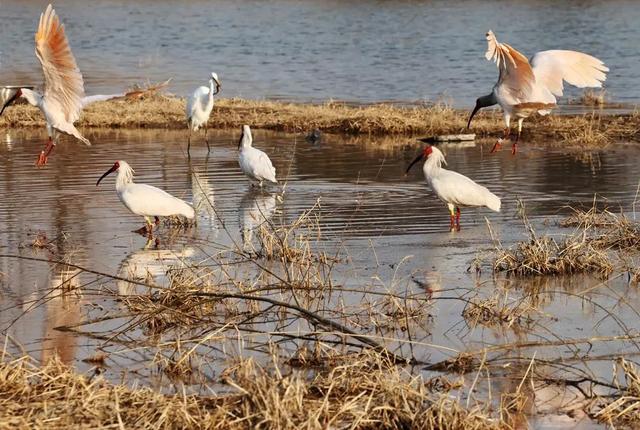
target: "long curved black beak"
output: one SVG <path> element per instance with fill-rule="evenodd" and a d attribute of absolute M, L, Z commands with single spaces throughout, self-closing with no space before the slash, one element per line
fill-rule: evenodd
<path fill-rule="evenodd" d="M 19 89 L 9 100 L 7 100 L 0 111 L 0 116 L 2 115 L 6 107 L 7 107 L 10 105 L 20 96 L 21 92 Z"/>
<path fill-rule="evenodd" d="M 424 154 L 422 151 L 410 164 L 407 168 L 405 172 L 405 176 L 409 172 L 413 165 L 420 161 L 424 158 Z"/>
<path fill-rule="evenodd" d="M 221 84 L 218 80 L 214 80 L 216 84 L 216 88 L 215 91 L 213 95 L 217 95 L 220 92 L 221 88 Z"/>
<path fill-rule="evenodd" d="M 96 183 L 96 186 L 98 186 L 101 181 L 107 176 L 111 173 L 118 169 L 118 167 L 114 165 L 100 177 Z"/>
<path fill-rule="evenodd" d="M 476 113 L 482 108 L 481 104 L 477 102 L 468 120 L 467 129 L 470 128 L 470 125 L 473 118 Z"/>
<path fill-rule="evenodd" d="M 242 145 L 242 143 L 244 136 L 244 131 L 242 131 L 241 134 L 240 138 L 238 142 L 238 149 L 240 149 Z"/>

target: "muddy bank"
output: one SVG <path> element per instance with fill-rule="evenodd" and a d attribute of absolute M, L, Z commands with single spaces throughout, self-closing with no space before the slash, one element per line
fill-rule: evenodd
<path fill-rule="evenodd" d="M 249 123 L 253 128 L 298 133 L 308 132 L 316 128 L 329 133 L 382 136 L 387 135 L 430 136 L 444 134 L 475 133 L 480 137 L 501 135 L 504 125 L 501 114 L 496 110 L 490 110 L 477 115 L 470 130 L 466 128 L 469 112 L 465 110 L 458 110 L 442 105 L 400 106 L 385 104 L 361 106 L 352 106 L 341 103 L 307 104 L 267 101 L 257 101 L 237 99 L 221 99 L 216 101 L 209 123 L 210 129 L 235 129 Z M 635 113 L 616 115 L 597 109 L 590 113 L 575 115 L 555 115 L 531 118 L 525 122 L 524 139 L 544 139 L 547 142 L 587 146 L 640 140 L 640 115 Z M 88 107 L 77 124 L 79 128 L 144 129 L 185 129 L 185 100 L 177 97 L 156 96 L 147 99 L 130 101 L 124 100 L 96 103 Z M 20 104 L 8 108 L 0 119 L 0 127 L 44 127 L 43 117 L 37 109 L 28 105 Z"/>

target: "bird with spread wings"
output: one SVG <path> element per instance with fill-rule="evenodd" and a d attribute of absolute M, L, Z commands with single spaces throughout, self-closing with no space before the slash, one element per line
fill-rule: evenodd
<path fill-rule="evenodd" d="M 499 78 L 490 94 L 477 99 L 475 107 L 468 121 L 467 127 L 470 127 L 471 121 L 479 109 L 497 104 L 502 108 L 506 127 L 504 137 L 495 144 L 492 152 L 499 148 L 501 142 L 509 138 L 511 117 L 517 118 L 518 123 L 518 134 L 511 150 L 514 154 L 520 136 L 524 119 L 536 112 L 547 116 L 556 105 L 556 98 L 563 95 L 564 81 L 579 88 L 592 87 L 601 87 L 609 70 L 601 60 L 584 53 L 566 50 L 551 50 L 538 52 L 529 60 L 521 53 L 506 43 L 500 43 L 491 30 L 486 35 L 488 46 L 485 56 L 487 60 L 494 61 L 499 69 Z"/>

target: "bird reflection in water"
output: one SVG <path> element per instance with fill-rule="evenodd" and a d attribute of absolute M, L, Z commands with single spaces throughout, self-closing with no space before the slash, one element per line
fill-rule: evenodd
<path fill-rule="evenodd" d="M 74 360 L 77 347 L 77 336 L 72 332 L 60 330 L 59 327 L 77 326 L 81 321 L 81 307 L 82 301 L 79 288 L 81 287 L 81 270 L 63 265 L 57 265 L 50 274 L 48 299 L 45 303 L 46 315 L 44 322 L 44 328 L 41 359 L 43 364 L 57 356 L 64 364 L 71 364 Z"/>
<path fill-rule="evenodd" d="M 173 268 L 183 268 L 189 265 L 189 259 L 195 255 L 194 248 L 186 246 L 179 250 L 169 249 L 158 249 L 159 244 L 155 241 L 149 240 L 143 249 L 134 252 L 127 256 L 122 262 L 118 271 L 117 276 L 135 282 L 129 282 L 125 280 L 118 280 L 117 284 L 119 295 L 135 295 L 149 293 L 149 288 L 138 285 L 141 283 L 152 285 L 157 285 L 166 275 L 169 270 Z"/>
<path fill-rule="evenodd" d="M 277 206 L 276 194 L 266 193 L 251 188 L 243 197 L 240 202 L 239 213 L 239 224 L 243 247 L 245 249 L 251 248 L 251 244 L 253 239 L 253 232 L 260 227 L 263 223 L 267 222 L 273 217 L 276 212 Z"/>

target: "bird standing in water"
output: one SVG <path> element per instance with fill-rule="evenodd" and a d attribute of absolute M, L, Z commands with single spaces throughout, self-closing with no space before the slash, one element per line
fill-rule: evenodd
<path fill-rule="evenodd" d="M 186 111 L 188 130 L 189 130 L 187 151 L 190 155 L 190 147 L 191 133 L 197 130 L 204 125 L 204 138 L 210 153 L 210 146 L 207 137 L 207 125 L 214 103 L 214 96 L 220 92 L 221 86 L 217 74 L 212 72 L 209 82 L 209 87 L 205 86 L 201 86 L 196 89 L 186 105 Z"/>
<path fill-rule="evenodd" d="M 485 206 L 494 211 L 500 212 L 501 200 L 484 186 L 478 184 L 467 177 L 456 172 L 444 169 L 441 165 L 446 164 L 444 155 L 438 148 L 431 146 L 426 146 L 422 152 L 412 162 L 406 170 L 406 174 L 417 161 L 426 160 L 422 169 L 427 182 L 438 198 L 447 204 L 450 214 L 450 231 L 460 231 L 460 207 L 478 207 Z"/>
<path fill-rule="evenodd" d="M 188 219 L 193 219 L 195 216 L 194 208 L 188 203 L 160 189 L 150 185 L 133 183 L 133 177 L 134 171 L 127 162 L 120 160 L 115 162 L 113 166 L 98 179 L 96 186 L 109 174 L 116 171 L 118 172 L 116 180 L 116 192 L 121 202 L 134 214 L 139 215 L 144 217 L 146 225 L 135 232 L 145 233 L 151 236 L 153 228 L 151 217 L 155 217 L 155 224 L 158 225 L 160 216 L 183 216 Z"/>
<path fill-rule="evenodd" d="M 599 88 L 606 79 L 607 68 L 601 60 L 580 52 L 564 50 L 551 50 L 538 52 L 529 60 L 522 54 L 507 44 L 498 42 L 491 29 L 486 35 L 488 49 L 485 55 L 487 60 L 494 60 L 499 70 L 499 78 L 491 93 L 477 99 L 476 104 L 469 118 L 467 128 L 469 128 L 473 117 L 479 109 L 497 104 L 502 108 L 506 126 L 503 138 L 494 145 L 492 152 L 500 148 L 502 142 L 508 139 L 510 134 L 510 121 L 512 117 L 518 119 L 518 133 L 511 152 L 516 153 L 516 146 L 520 136 L 524 119 L 536 112 L 547 116 L 556 105 L 556 98 L 563 95 L 563 80 L 578 88 L 593 87 Z"/>
<path fill-rule="evenodd" d="M 252 183 L 257 182 L 261 188 L 264 180 L 274 183 L 277 183 L 276 176 L 276 170 L 273 165 L 267 154 L 260 150 L 252 147 L 252 136 L 250 127 L 244 124 L 238 146 L 239 152 L 239 165 L 244 174 L 249 178 Z"/>

